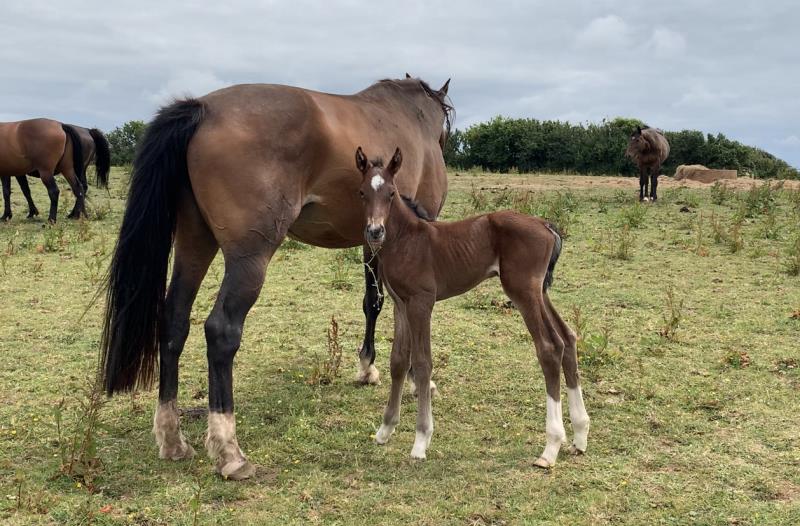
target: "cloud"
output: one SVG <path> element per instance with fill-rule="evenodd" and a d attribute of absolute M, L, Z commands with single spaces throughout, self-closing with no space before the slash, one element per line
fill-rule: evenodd
<path fill-rule="evenodd" d="M 175 98 L 179 98 L 189 96 L 201 96 L 209 92 L 216 90 L 231 84 L 220 79 L 211 71 L 186 70 L 177 72 L 170 77 L 156 93 L 147 93 L 147 98 L 156 104 L 164 104 Z"/>
<path fill-rule="evenodd" d="M 796 135 L 790 135 L 778 141 L 780 145 L 795 148 L 800 148 L 800 138 Z"/>
<path fill-rule="evenodd" d="M 586 49 L 595 48 L 622 48 L 628 46 L 630 42 L 630 29 L 624 20 L 615 14 L 593 19 L 579 34 L 577 38 L 577 42 L 578 46 Z"/>
<path fill-rule="evenodd" d="M 684 54 L 686 50 L 686 40 L 682 34 L 666 28 L 658 27 L 654 31 L 648 44 L 658 58 L 677 58 Z"/>

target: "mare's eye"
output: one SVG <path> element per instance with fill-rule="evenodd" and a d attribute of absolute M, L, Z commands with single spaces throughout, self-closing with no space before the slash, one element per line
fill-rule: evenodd
<path fill-rule="evenodd" d="M 363 191 L 359 191 L 360 198 L 363 199 L 365 198 L 365 195 Z"/>

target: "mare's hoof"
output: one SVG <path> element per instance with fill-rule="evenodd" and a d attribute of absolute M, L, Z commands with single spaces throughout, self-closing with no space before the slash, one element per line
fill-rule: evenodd
<path fill-rule="evenodd" d="M 372 364 L 366 370 L 360 369 L 356 374 L 355 378 L 355 382 L 361 385 L 381 385 L 379 370 Z"/>
<path fill-rule="evenodd" d="M 237 481 L 250 478 L 255 474 L 256 470 L 255 466 L 246 460 L 241 460 L 233 462 L 221 467 L 218 465 L 216 470 L 224 479 Z"/>
<path fill-rule="evenodd" d="M 175 461 L 190 459 L 195 456 L 195 451 L 192 446 L 184 441 L 183 442 L 172 447 L 161 446 L 159 452 L 159 457 L 163 459 Z"/>
<path fill-rule="evenodd" d="M 540 457 L 534 462 L 534 466 L 540 468 L 548 470 L 553 468 L 554 464 L 551 463 L 542 457 Z"/>
<path fill-rule="evenodd" d="M 1 220 L 5 222 L 7 222 L 11 220 L 12 216 L 11 214 L 7 215 L 3 215 L 0 219 Z"/>
<path fill-rule="evenodd" d="M 32 212 L 31 210 L 27 216 L 27 218 L 31 219 L 40 215 L 38 210 L 33 210 Z"/>

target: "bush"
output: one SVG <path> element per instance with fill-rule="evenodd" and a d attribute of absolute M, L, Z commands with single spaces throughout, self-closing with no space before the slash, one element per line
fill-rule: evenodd
<path fill-rule="evenodd" d="M 111 151 L 111 162 L 113 166 L 122 166 L 132 164 L 134 158 L 137 145 L 143 135 L 147 125 L 143 121 L 137 120 L 128 122 L 108 133 L 107 136 Z"/>

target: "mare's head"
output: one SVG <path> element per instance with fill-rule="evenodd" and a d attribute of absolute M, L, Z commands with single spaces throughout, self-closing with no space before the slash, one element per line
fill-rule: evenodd
<path fill-rule="evenodd" d="M 644 137 L 642 126 L 637 126 L 636 130 L 631 135 L 629 139 L 629 143 L 625 153 L 629 158 L 635 159 L 642 153 L 646 152 L 650 147 L 650 142 Z"/>
<path fill-rule="evenodd" d="M 362 175 L 362 181 L 360 187 L 360 194 L 363 204 L 366 225 L 364 233 L 365 241 L 374 249 L 380 248 L 385 240 L 386 234 L 385 224 L 397 191 L 395 184 L 395 176 L 402 163 L 402 152 L 397 148 L 388 165 L 384 167 L 382 160 L 378 159 L 370 161 L 359 145 L 355 155 L 356 166 Z"/>

